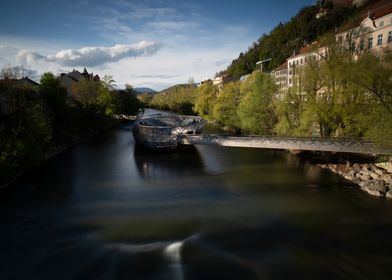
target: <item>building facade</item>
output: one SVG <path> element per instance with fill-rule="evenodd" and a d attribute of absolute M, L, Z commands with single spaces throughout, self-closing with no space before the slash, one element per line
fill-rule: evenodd
<path fill-rule="evenodd" d="M 343 46 L 352 50 L 356 59 L 364 51 L 372 51 L 379 52 L 386 48 L 392 48 L 392 1 L 385 0 L 381 0 L 370 6 L 368 11 L 364 11 L 359 14 L 357 18 L 346 25 L 337 30 L 336 35 L 336 40 L 342 43 Z M 318 45 L 317 42 L 315 42 L 302 48 L 289 57 L 284 64 L 273 70 L 271 74 L 275 77 L 275 82 L 279 89 L 277 93 L 278 97 L 282 97 L 288 90 L 299 83 L 297 75 L 302 67 L 308 63 L 312 59 L 321 59 L 327 56 L 328 47 Z M 287 67 L 286 71 L 282 71 L 285 66 Z"/>

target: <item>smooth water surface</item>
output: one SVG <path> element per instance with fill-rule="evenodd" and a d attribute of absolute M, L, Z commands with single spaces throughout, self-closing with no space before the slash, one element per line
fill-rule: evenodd
<path fill-rule="evenodd" d="M 202 146 L 180 153 L 151 154 L 135 149 L 131 131 L 132 123 L 126 123 L 61 154 L 19 180 L 13 189 L 0 192 L 0 279 L 270 279 L 392 279 L 392 201 L 371 197 L 330 172 L 300 161 L 294 156 L 278 151 Z"/>

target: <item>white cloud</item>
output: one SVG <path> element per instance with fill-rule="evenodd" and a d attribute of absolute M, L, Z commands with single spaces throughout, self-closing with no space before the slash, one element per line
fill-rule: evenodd
<path fill-rule="evenodd" d="M 146 56 L 154 54 L 161 46 L 157 43 L 150 41 L 142 41 L 138 43 L 129 45 L 123 44 L 118 44 L 111 47 L 86 47 L 79 49 L 74 49 L 62 50 L 54 55 L 49 55 L 45 58 L 50 62 L 55 62 L 64 66 L 97 66 L 112 62 L 116 62 L 122 59 L 132 57 Z"/>
<path fill-rule="evenodd" d="M 31 65 L 35 64 L 39 61 L 43 59 L 45 59 L 45 57 L 35 52 L 30 52 L 26 50 L 20 50 L 15 56 L 16 60 L 18 64 L 27 65 Z"/>

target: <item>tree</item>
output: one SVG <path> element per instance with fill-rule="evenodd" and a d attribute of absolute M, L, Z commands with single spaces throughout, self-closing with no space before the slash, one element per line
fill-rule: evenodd
<path fill-rule="evenodd" d="M 194 111 L 201 116 L 207 119 L 213 119 L 213 110 L 215 101 L 217 97 L 218 90 L 217 89 L 213 84 L 209 82 L 202 85 L 198 88 L 197 92 L 197 96 L 195 100 Z"/>
<path fill-rule="evenodd" d="M 100 93 L 99 91 L 100 87 L 101 84 L 99 82 L 86 78 L 82 78 L 79 82 L 77 86 L 77 90 L 75 95 L 77 100 L 86 108 L 90 108 L 90 109 L 96 105 L 97 99 Z"/>
<path fill-rule="evenodd" d="M 22 66 L 14 66 L 8 65 L 6 66 L 0 70 L 0 78 L 3 79 L 20 79 L 32 75 L 32 71 L 28 70 L 21 65 Z"/>
<path fill-rule="evenodd" d="M 241 125 L 240 119 L 237 113 L 237 108 L 241 101 L 242 95 L 239 82 L 232 82 L 224 86 L 222 92 L 218 95 L 215 103 L 213 109 L 213 118 L 223 125 L 227 127 L 235 129 L 239 133 Z"/>
<path fill-rule="evenodd" d="M 261 134 L 270 134 L 272 133 L 275 120 L 275 116 L 272 105 L 272 97 L 276 90 L 275 84 L 270 75 L 259 72 L 255 72 L 242 84 L 241 91 L 244 96 L 239 104 L 237 112 L 240 119 L 241 125 L 242 128 L 252 133 Z"/>
<path fill-rule="evenodd" d="M 115 95 L 117 100 L 116 104 L 116 113 L 121 114 L 127 114 L 131 115 L 136 114 L 136 113 L 140 107 L 141 108 L 143 104 L 139 100 L 136 96 L 132 86 L 130 84 L 126 84 L 124 90 L 118 90 Z"/>
<path fill-rule="evenodd" d="M 48 72 L 42 75 L 41 77 L 39 89 L 40 94 L 42 95 L 47 104 L 54 114 L 56 121 L 63 118 L 65 116 L 67 99 L 67 94 L 66 90 L 60 83 L 52 73 Z"/>

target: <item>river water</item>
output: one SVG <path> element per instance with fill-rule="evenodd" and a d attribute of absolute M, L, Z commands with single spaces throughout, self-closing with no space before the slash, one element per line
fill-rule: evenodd
<path fill-rule="evenodd" d="M 132 123 L 125 123 L 85 143 L 80 144 L 52 159 L 46 164 L 20 179 L 12 189 L 0 192 L 0 279 L 235 279 L 392 279 L 392 201 L 371 197 L 346 181 L 327 171 L 306 163 L 284 152 L 264 150 L 202 146 L 181 153 L 151 154 L 135 149 L 131 131 Z"/>

